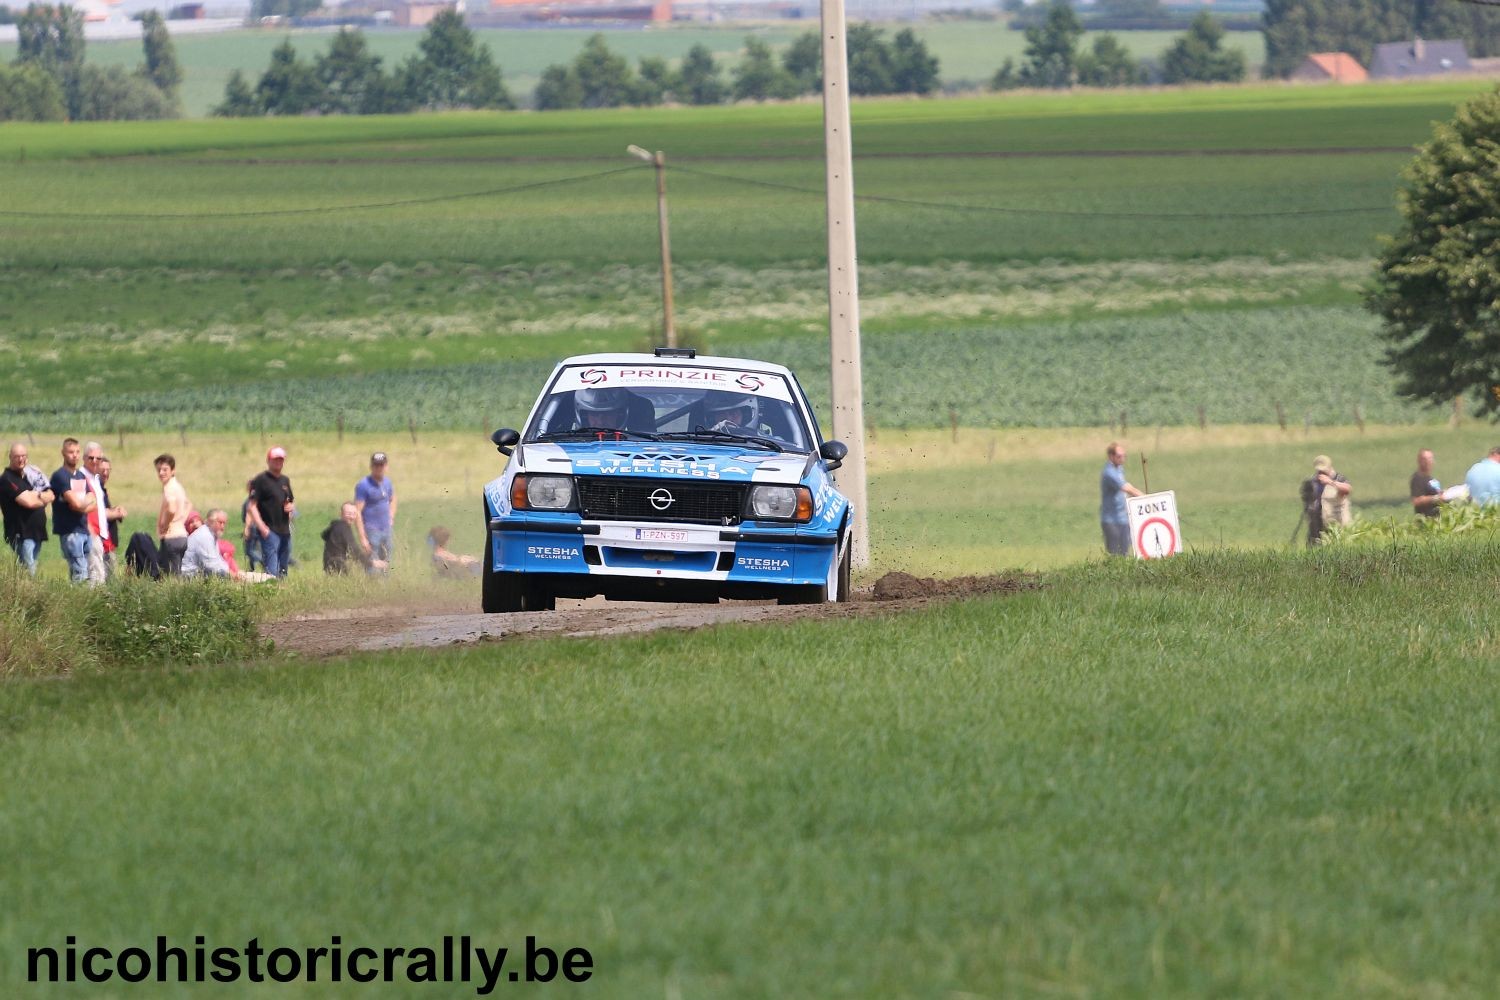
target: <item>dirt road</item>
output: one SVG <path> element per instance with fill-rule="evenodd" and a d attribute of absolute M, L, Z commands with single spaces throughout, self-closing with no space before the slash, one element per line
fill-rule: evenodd
<path fill-rule="evenodd" d="M 856 593 L 850 603 L 783 607 L 768 602 L 728 602 L 717 604 L 665 604 L 589 601 L 560 601 L 554 612 L 491 615 L 455 612 L 450 608 L 372 608 L 318 613 L 282 620 L 266 627 L 265 633 L 279 648 L 306 656 L 323 657 L 362 651 L 439 647 L 533 636 L 606 636 L 666 629 L 688 629 L 733 622 L 773 622 L 854 617 L 909 611 L 939 601 L 974 595 L 1035 589 L 1040 584 L 1031 576 L 987 576 L 935 580 L 894 573 L 881 578 L 872 590 Z"/>

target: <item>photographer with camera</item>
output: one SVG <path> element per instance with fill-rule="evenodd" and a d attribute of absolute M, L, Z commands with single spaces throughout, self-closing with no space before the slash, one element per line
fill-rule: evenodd
<path fill-rule="evenodd" d="M 1304 515 L 1308 523 L 1307 544 L 1310 547 L 1320 543 L 1331 525 L 1347 525 L 1352 519 L 1349 497 L 1352 491 L 1350 482 L 1335 470 L 1329 457 L 1324 454 L 1314 458 L 1314 475 L 1303 481 L 1300 492 Z"/>

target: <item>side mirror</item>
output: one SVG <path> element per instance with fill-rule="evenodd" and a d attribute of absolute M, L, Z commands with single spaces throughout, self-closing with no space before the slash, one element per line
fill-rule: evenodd
<path fill-rule="evenodd" d="M 820 456 L 828 462 L 828 471 L 834 471 L 841 467 L 843 459 L 847 456 L 848 448 L 844 443 L 836 440 L 832 440 L 822 443 L 819 452 Z"/>
<path fill-rule="evenodd" d="M 511 456 L 513 448 L 520 442 L 520 436 L 518 431 L 508 428 L 501 428 L 493 433 L 490 438 L 499 452 L 507 456 Z"/>

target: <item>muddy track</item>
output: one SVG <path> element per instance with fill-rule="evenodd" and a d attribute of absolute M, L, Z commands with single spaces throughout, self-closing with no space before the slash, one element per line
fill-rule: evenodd
<path fill-rule="evenodd" d="M 554 612 L 507 614 L 456 613 L 450 608 L 369 608 L 298 616 L 269 624 L 262 631 L 279 649 L 310 657 L 331 657 L 355 652 L 439 647 L 547 636 L 595 637 L 649 632 L 661 629 L 692 629 L 724 623 L 761 623 L 848 618 L 906 612 L 940 601 L 991 593 L 1012 593 L 1039 587 L 1034 576 L 988 576 L 935 580 L 894 573 L 882 577 L 871 591 L 857 592 L 849 603 L 783 607 L 767 602 L 729 602 L 717 604 L 660 604 L 602 601 L 560 601 Z"/>

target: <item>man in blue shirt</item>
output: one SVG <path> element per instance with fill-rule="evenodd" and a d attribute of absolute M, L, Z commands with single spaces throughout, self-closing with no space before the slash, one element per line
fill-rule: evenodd
<path fill-rule="evenodd" d="M 63 442 L 62 453 L 63 465 L 52 474 L 50 485 L 55 498 L 53 505 L 53 533 L 58 539 L 73 582 L 86 582 L 89 578 L 89 557 L 92 545 L 87 516 L 96 503 L 94 492 L 89 488 L 88 477 L 80 467 L 81 449 L 78 439 L 68 438 Z"/>
<path fill-rule="evenodd" d="M 1476 504 L 1500 504 L 1500 444 L 1491 449 L 1487 457 L 1479 461 L 1468 471 L 1465 482 L 1468 489 L 1470 499 Z"/>
<path fill-rule="evenodd" d="M 369 557 L 388 566 L 393 554 L 392 538 L 397 507 L 393 484 L 387 476 L 388 458 L 384 452 L 376 452 L 371 456 L 370 474 L 358 483 L 355 490 L 355 504 L 360 516 L 357 522 L 361 546 Z"/>
<path fill-rule="evenodd" d="M 1125 447 L 1117 442 L 1111 442 L 1106 449 L 1107 461 L 1101 473 L 1101 496 L 1100 521 L 1107 551 L 1110 555 L 1129 556 L 1131 552 L 1126 497 L 1137 497 L 1144 494 L 1126 481 L 1123 470 L 1126 454 Z"/>

